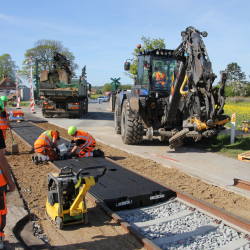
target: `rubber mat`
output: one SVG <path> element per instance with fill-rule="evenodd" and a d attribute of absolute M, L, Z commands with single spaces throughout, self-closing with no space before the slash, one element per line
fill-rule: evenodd
<path fill-rule="evenodd" d="M 11 124 L 14 132 L 18 134 L 22 139 L 29 143 L 32 147 L 34 150 L 34 143 L 37 139 L 45 130 L 27 121 L 23 121 L 19 123 L 13 123 Z M 69 144 L 69 142 L 61 138 L 59 142 L 58 140 L 58 144 L 63 144 L 64 142 L 67 147 Z"/>
<path fill-rule="evenodd" d="M 92 156 L 87 158 L 80 158 L 64 160 L 56 160 L 52 162 L 60 169 L 67 168 L 72 168 L 73 173 L 77 173 L 81 170 L 86 168 L 95 166 L 100 168 L 92 170 L 87 170 L 82 172 L 81 176 L 93 176 L 100 175 L 103 170 L 102 166 L 107 168 L 105 175 L 101 177 L 95 185 L 90 188 L 89 193 L 107 205 L 111 210 L 116 211 L 124 209 L 132 209 L 152 205 L 159 202 L 163 202 L 176 195 L 173 191 L 159 184 L 133 172 L 104 158 L 100 157 L 93 158 Z M 22 138 L 31 145 L 34 145 L 35 141 L 44 130 L 29 122 L 13 123 L 13 130 Z M 69 145 L 68 141 L 61 139 L 59 144 L 65 143 L 65 145 Z"/>

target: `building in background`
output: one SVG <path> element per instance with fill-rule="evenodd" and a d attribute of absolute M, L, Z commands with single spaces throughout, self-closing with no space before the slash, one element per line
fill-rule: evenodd
<path fill-rule="evenodd" d="M 7 96 L 9 95 L 11 91 L 14 92 L 12 91 L 16 91 L 16 84 L 12 82 L 11 81 L 6 75 L 0 82 L 0 92 L 4 92 L 6 95 Z"/>
<path fill-rule="evenodd" d="M 23 88 L 22 88 L 19 90 L 20 92 L 21 101 L 29 101 L 30 99 L 30 88 L 26 87 L 25 87 Z"/>

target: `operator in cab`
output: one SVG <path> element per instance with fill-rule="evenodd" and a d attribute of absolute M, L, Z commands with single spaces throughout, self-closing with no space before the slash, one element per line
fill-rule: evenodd
<path fill-rule="evenodd" d="M 166 87 L 166 75 L 162 67 L 162 62 L 156 62 L 153 75 L 152 76 L 155 80 L 156 84 L 155 87 Z"/>
<path fill-rule="evenodd" d="M 75 143 L 75 145 L 72 150 L 68 151 L 70 152 L 65 153 L 64 158 L 66 159 L 71 157 L 77 155 L 77 149 L 80 149 L 80 151 L 78 155 L 79 158 L 90 157 L 104 157 L 104 152 L 99 149 L 95 150 L 94 149 L 96 146 L 96 142 L 94 138 L 88 133 L 84 131 L 78 130 L 77 129 L 75 126 L 70 126 L 68 129 L 68 134 L 73 137 L 75 138 L 71 140 L 71 143 Z"/>
<path fill-rule="evenodd" d="M 36 165 L 41 161 L 45 161 L 54 160 L 58 159 L 60 155 L 60 151 L 57 146 L 57 141 L 60 140 L 60 136 L 58 131 L 50 130 L 48 130 L 41 134 L 35 142 L 34 145 L 35 152 L 39 154 L 31 157 L 32 161 L 32 162 L 36 164 Z"/>

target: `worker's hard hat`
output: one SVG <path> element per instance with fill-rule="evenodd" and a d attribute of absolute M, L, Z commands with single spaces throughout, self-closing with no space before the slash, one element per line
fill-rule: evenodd
<path fill-rule="evenodd" d="M 8 100 L 6 96 L 1 96 L 1 100 L 4 101 L 6 101 L 7 103 Z"/>
<path fill-rule="evenodd" d="M 70 126 L 68 129 L 68 134 L 71 135 L 75 134 L 77 132 L 77 128 L 74 126 Z"/>
<path fill-rule="evenodd" d="M 56 130 L 56 131 L 58 135 L 57 141 L 58 140 L 60 140 L 60 136 L 59 131 Z"/>
<path fill-rule="evenodd" d="M 1 98 L 0 99 L 0 112 L 4 111 L 4 104 Z"/>

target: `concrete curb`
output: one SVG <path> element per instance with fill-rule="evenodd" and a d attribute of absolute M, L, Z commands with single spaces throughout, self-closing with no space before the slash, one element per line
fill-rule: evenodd
<path fill-rule="evenodd" d="M 6 200 L 8 212 L 6 218 L 5 235 L 5 239 L 4 243 L 6 249 L 20 249 L 18 250 L 24 249 L 23 246 L 20 241 L 16 238 L 15 233 L 15 232 L 18 227 L 18 223 L 23 221 L 24 220 L 28 219 L 29 215 L 27 210 L 25 210 L 24 205 L 19 193 L 16 188 L 14 192 L 6 194 Z M 7 245 L 6 241 L 8 241 Z"/>

